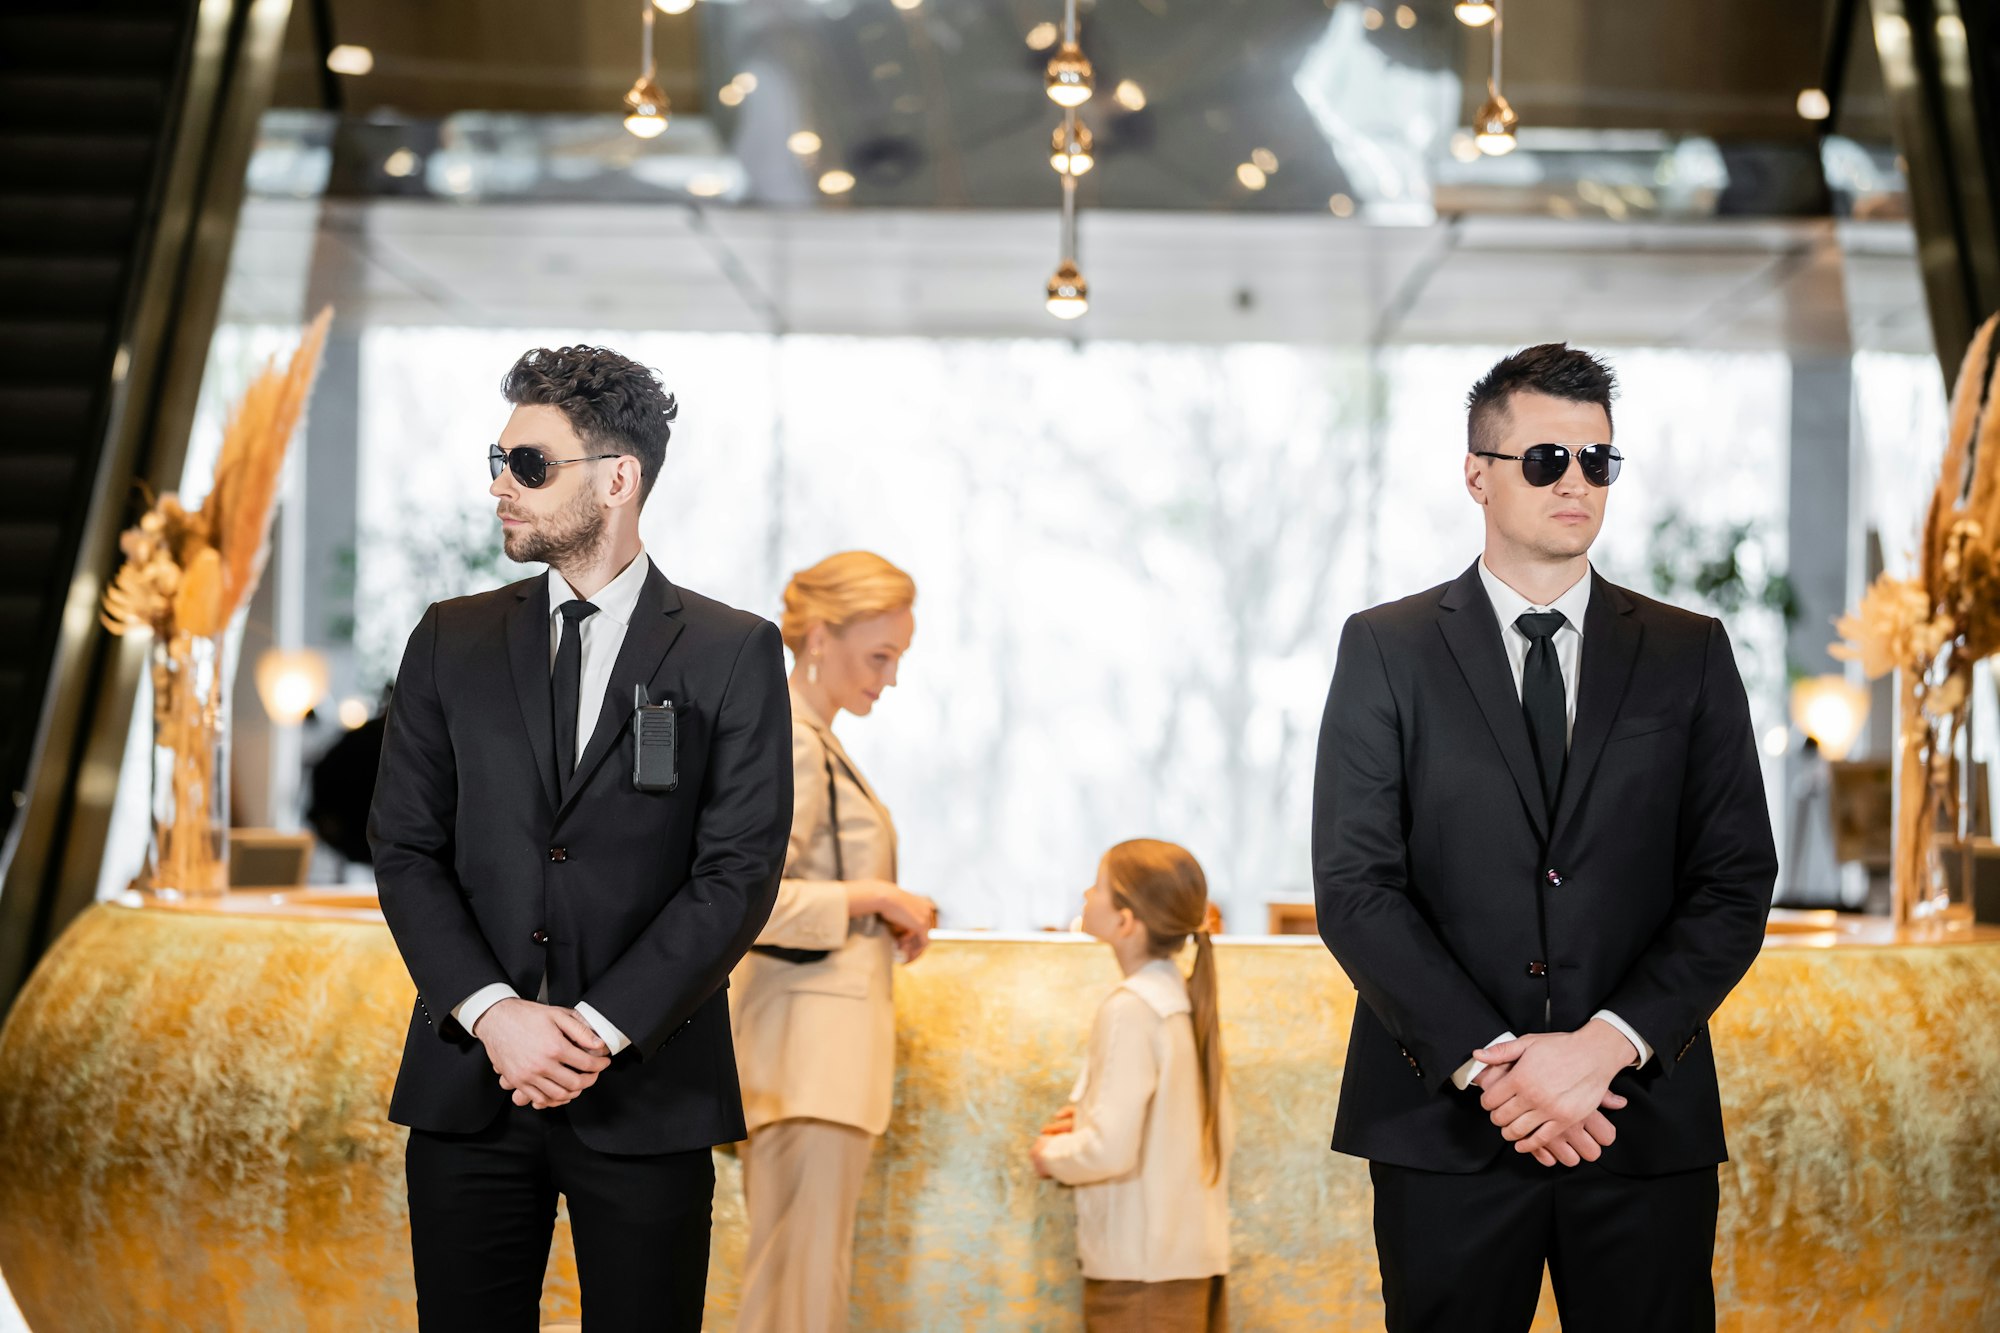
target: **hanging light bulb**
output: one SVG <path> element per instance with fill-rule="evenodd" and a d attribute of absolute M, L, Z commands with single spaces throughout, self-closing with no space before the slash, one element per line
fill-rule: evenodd
<path fill-rule="evenodd" d="M 1496 13 L 1495 5 L 1489 0 L 1463 0 L 1454 6 L 1454 15 L 1463 24 L 1473 27 L 1485 26 L 1494 20 Z"/>
<path fill-rule="evenodd" d="M 1046 309 L 1053 316 L 1066 321 L 1075 319 L 1088 312 L 1088 284 L 1075 263 L 1069 259 L 1064 259 L 1049 280 L 1047 286 Z"/>
<path fill-rule="evenodd" d="M 1050 165 L 1058 173 L 1067 176 L 1080 176 L 1090 171 L 1094 164 L 1094 142 L 1092 132 L 1071 112 L 1056 129 L 1052 135 Z"/>
<path fill-rule="evenodd" d="M 1045 89 L 1051 100 L 1066 108 L 1074 108 L 1088 101 L 1092 95 L 1094 84 L 1094 72 L 1088 59 L 1074 40 L 1065 40 L 1048 62 L 1045 74 Z"/>
<path fill-rule="evenodd" d="M 642 76 L 624 96 L 623 103 L 627 110 L 623 126 L 630 132 L 641 139 L 653 139 L 665 131 L 668 121 L 668 101 L 664 93 L 652 79 Z"/>
<path fill-rule="evenodd" d="M 1491 73 L 1488 82 L 1488 97 L 1476 114 L 1473 127 L 1474 143 L 1481 152 L 1490 156 L 1505 156 L 1517 147 L 1518 116 L 1500 91 L 1503 25 L 1497 0 L 1493 5 L 1493 37 Z"/>
<path fill-rule="evenodd" d="M 1513 151 L 1518 145 L 1516 134 L 1518 116 L 1508 102 L 1495 86 L 1489 85 L 1489 96 L 1476 115 L 1473 127 L 1473 141 L 1480 152 L 1490 156 L 1503 156 Z"/>
<path fill-rule="evenodd" d="M 622 100 L 625 110 L 624 127 L 637 138 L 650 139 L 657 137 L 667 128 L 669 105 L 667 97 L 655 81 L 656 66 L 653 53 L 654 7 L 650 0 L 642 0 L 642 52 L 641 73 Z"/>

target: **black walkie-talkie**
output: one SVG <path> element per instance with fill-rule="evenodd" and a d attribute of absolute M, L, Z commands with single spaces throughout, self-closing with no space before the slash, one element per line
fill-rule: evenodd
<path fill-rule="evenodd" d="M 651 792 L 672 792 L 678 785 L 677 752 L 677 717 L 671 700 L 655 706 L 650 702 L 644 685 L 634 685 L 635 708 L 633 721 L 634 747 L 634 785 L 637 790 Z"/>

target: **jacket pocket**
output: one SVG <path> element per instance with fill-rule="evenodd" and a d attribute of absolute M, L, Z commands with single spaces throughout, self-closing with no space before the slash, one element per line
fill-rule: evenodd
<path fill-rule="evenodd" d="M 1677 726 L 1678 720 L 1673 714 L 1651 714 L 1621 719 L 1616 723 L 1607 739 L 1607 743 L 1647 735 Z"/>

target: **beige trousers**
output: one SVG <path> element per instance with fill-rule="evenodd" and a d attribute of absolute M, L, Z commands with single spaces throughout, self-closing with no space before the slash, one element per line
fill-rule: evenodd
<path fill-rule="evenodd" d="M 858 1128 L 818 1120 L 790 1119 L 759 1127 L 740 1151 L 749 1231 L 737 1333 L 845 1333 L 848 1317 L 855 1213 L 875 1137 Z"/>

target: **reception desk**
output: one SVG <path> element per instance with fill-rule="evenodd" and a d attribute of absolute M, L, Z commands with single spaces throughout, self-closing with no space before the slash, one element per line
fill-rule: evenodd
<path fill-rule="evenodd" d="M 400 1130 L 383 1119 L 413 992 L 388 933 L 367 898 L 311 892 L 234 897 L 212 908 L 98 905 L 73 924 L 42 963 L 0 1032 L 0 1267 L 36 1333 L 79 1329 L 413 1329 Z M 1723 1168 L 1716 1276 L 1723 1329 L 2000 1329 L 2000 931 L 1973 928 L 1926 938 L 1789 918 L 1713 1024 L 1734 1162 Z M 1104 948 L 1072 937 L 1009 938 L 947 935 L 897 979 L 901 1066 L 894 1123 L 870 1171 L 857 1234 L 854 1322 L 858 1330 L 1056 1330 L 1081 1326 L 1069 1199 L 1026 1167 L 1028 1138 L 1072 1085 L 1094 1004 L 1116 977 Z M 1236 1258 L 1230 1298 L 1239 1330 L 1380 1328 L 1366 1166 L 1327 1151 L 1354 991 L 1316 940 L 1224 940 L 1218 946 L 1225 1041 L 1241 1122 L 1232 1191 Z M 731 1328 L 745 1231 L 734 1158 L 719 1156 L 709 1327 Z M 576 1283 L 565 1230 L 559 1230 L 545 1308 L 551 1321 L 575 1317 Z M 1557 1327 L 1546 1299 L 1537 1330 Z"/>

